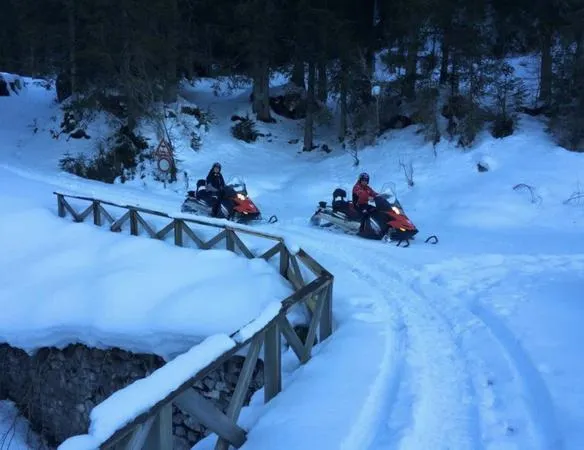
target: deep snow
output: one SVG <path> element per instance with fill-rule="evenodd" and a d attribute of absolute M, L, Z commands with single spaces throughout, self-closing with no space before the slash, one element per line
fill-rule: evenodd
<path fill-rule="evenodd" d="M 176 247 L 171 244 L 144 238 L 128 238 L 127 233 L 112 233 L 89 224 L 77 224 L 55 217 L 56 201 L 48 185 L 36 182 L 22 182 L 22 178 L 0 168 L 0 208 L 3 212 L 0 228 L 0 297 L 0 341 L 31 351 L 40 346 L 63 346 L 75 341 L 92 346 L 118 346 L 134 352 L 152 352 L 167 358 L 182 352 L 206 337 L 219 333 L 231 334 L 253 320 L 271 303 L 281 301 L 292 293 L 291 286 L 281 278 L 274 267 L 261 259 L 248 260 L 226 250 L 203 250 Z"/>
<path fill-rule="evenodd" d="M 239 423 L 250 430 L 244 450 L 318 448 L 322 450 L 343 449 L 578 449 L 584 447 L 584 421 L 581 353 L 584 275 L 584 204 L 565 203 L 584 180 L 584 158 L 553 145 L 540 120 L 522 116 L 517 134 L 498 141 L 483 133 L 473 150 L 461 150 L 444 140 L 433 149 L 411 128 L 387 133 L 376 146 L 360 152 L 361 165 L 353 168 L 351 156 L 336 146 L 331 130 L 319 129 L 316 140 L 330 144 L 334 153 L 299 153 L 299 144 L 287 143 L 301 136 L 299 125 L 287 119 L 259 127 L 272 135 L 252 145 L 236 141 L 229 135 L 230 115 L 249 112 L 248 91 L 214 97 L 206 80 L 194 88 L 184 87 L 183 97 L 205 108 L 209 105 L 216 118 L 197 153 L 183 143 L 177 149 L 181 172 L 186 171 L 191 182 L 204 174 L 216 159 L 223 164 L 225 175 L 244 175 L 251 196 L 266 214 L 277 214 L 280 222 L 265 228 L 306 249 L 335 276 L 334 309 L 337 328 L 332 338 L 315 348 L 315 358 L 300 369 L 289 353 L 284 358 L 286 373 L 283 392 L 264 407 L 260 391 L 243 411 Z M 56 112 L 51 93 L 31 85 L 19 96 L 0 100 L 0 131 L 6 150 L 0 158 L 0 165 L 20 178 L 10 187 L 33 199 L 40 182 L 97 196 L 114 196 L 130 203 L 157 205 L 159 209 L 177 210 L 186 186 L 183 180 L 166 188 L 148 178 L 114 186 L 80 180 L 57 171 L 56 162 L 65 150 L 90 148 L 91 141 L 66 142 L 51 140 L 46 133 Z M 435 233 L 440 239 L 439 245 L 425 245 L 419 238 L 407 249 L 309 227 L 308 220 L 320 199 L 329 201 L 334 186 L 349 188 L 362 170 L 370 172 L 374 188 L 393 181 L 406 212 L 420 230 L 420 238 Z M 415 186 L 409 189 L 398 162 L 413 164 Z M 55 214 L 47 202 L 36 206 L 46 215 Z M 40 131 L 33 135 L 27 126 L 36 118 Z M 491 168 L 482 174 L 475 167 L 480 160 Z M 213 439 L 206 439 L 195 448 L 212 448 Z M 82 226 L 61 222 L 63 229 Z"/>

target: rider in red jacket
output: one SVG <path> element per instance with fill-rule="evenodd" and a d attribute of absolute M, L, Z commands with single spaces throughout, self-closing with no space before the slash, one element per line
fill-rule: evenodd
<path fill-rule="evenodd" d="M 368 185 L 369 181 L 369 175 L 365 172 L 360 174 L 358 179 L 356 183 L 353 188 L 352 194 L 353 202 L 354 206 L 361 211 L 370 209 L 370 205 L 368 205 L 369 200 L 379 194 L 375 191 Z"/>
<path fill-rule="evenodd" d="M 369 186 L 369 175 L 364 172 L 360 174 L 358 179 L 352 190 L 352 199 L 354 207 L 362 214 L 362 218 L 359 231 L 363 231 L 366 222 L 372 209 L 375 207 L 369 204 L 369 200 L 378 195 L 378 193 Z"/>

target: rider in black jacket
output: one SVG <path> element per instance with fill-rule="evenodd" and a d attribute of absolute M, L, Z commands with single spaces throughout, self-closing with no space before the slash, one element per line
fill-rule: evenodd
<path fill-rule="evenodd" d="M 225 186 L 225 182 L 223 177 L 221 173 L 221 164 L 217 162 L 213 164 L 206 178 L 206 190 L 216 196 L 216 200 L 213 205 L 212 212 L 212 216 L 216 217 L 222 200 Z"/>

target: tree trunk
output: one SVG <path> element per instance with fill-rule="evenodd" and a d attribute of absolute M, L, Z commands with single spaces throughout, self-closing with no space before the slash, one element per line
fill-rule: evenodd
<path fill-rule="evenodd" d="M 543 30 L 541 40 L 541 56 L 540 79 L 540 87 L 539 100 L 546 104 L 549 104 L 551 100 L 552 90 L 552 79 L 553 75 L 552 68 L 552 52 L 551 54 L 553 39 L 553 34 L 551 28 L 545 27 Z"/>
<path fill-rule="evenodd" d="M 77 92 L 77 73 L 76 50 L 76 34 L 75 11 L 75 0 L 68 0 L 67 5 L 68 34 L 69 44 L 69 72 L 71 93 L 74 97 Z"/>
<path fill-rule="evenodd" d="M 177 49 L 179 43 L 178 32 L 180 24 L 180 20 L 178 10 L 177 0 L 171 0 L 166 2 L 169 10 L 169 20 L 166 26 L 167 30 L 166 37 L 167 52 L 166 53 L 166 72 L 164 78 L 164 84 L 163 101 L 166 103 L 172 103 L 177 100 L 178 92 L 177 65 L 178 56 Z"/>
<path fill-rule="evenodd" d="M 304 62 L 297 60 L 294 63 L 290 81 L 299 87 L 305 89 L 305 71 Z"/>
<path fill-rule="evenodd" d="M 448 79 L 448 67 L 450 56 L 450 31 L 446 28 L 444 28 L 441 49 L 441 64 L 440 69 L 439 84 L 443 86 L 447 83 Z"/>
<path fill-rule="evenodd" d="M 415 87 L 417 75 L 418 47 L 418 38 L 417 33 L 414 29 L 408 40 L 407 56 L 406 57 L 405 66 L 406 74 L 405 72 L 404 94 L 406 98 L 413 99 L 415 95 Z"/>
<path fill-rule="evenodd" d="M 450 75 L 450 81 L 451 95 L 453 96 L 459 94 L 459 70 L 458 57 L 455 53 L 452 58 L 452 67 Z"/>
<path fill-rule="evenodd" d="M 308 81 L 306 113 L 304 132 L 304 136 L 303 151 L 311 151 L 313 148 L 313 131 L 314 113 L 316 72 L 314 62 L 309 62 L 308 67 Z"/>
<path fill-rule="evenodd" d="M 340 97 L 340 113 L 339 136 L 339 140 L 343 146 L 345 141 L 347 130 L 347 99 L 348 83 L 346 71 L 346 65 L 343 63 L 341 63 L 341 74 Z"/>
<path fill-rule="evenodd" d="M 253 82 L 253 111 L 256 115 L 257 120 L 265 122 L 275 122 L 270 113 L 269 92 L 269 65 L 267 59 L 263 59 L 255 63 Z"/>
<path fill-rule="evenodd" d="M 318 100 L 324 103 L 327 99 L 328 94 L 327 89 L 327 83 L 326 62 L 319 62 L 318 67 L 318 83 L 317 94 Z"/>

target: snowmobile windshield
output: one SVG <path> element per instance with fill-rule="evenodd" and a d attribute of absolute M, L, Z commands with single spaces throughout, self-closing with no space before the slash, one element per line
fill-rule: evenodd
<path fill-rule="evenodd" d="M 230 178 L 226 184 L 227 186 L 235 191 L 235 193 L 241 193 L 247 196 L 247 192 L 245 180 L 240 176 L 234 176 Z"/>
<path fill-rule="evenodd" d="M 380 196 L 375 197 L 374 201 L 376 209 L 380 211 L 384 211 L 388 210 L 393 206 L 383 194 L 378 195 Z"/>
<path fill-rule="evenodd" d="M 384 183 L 379 191 L 380 196 L 384 198 L 386 202 L 390 204 L 394 204 L 399 203 L 397 196 L 395 185 L 392 181 L 388 183 Z"/>

